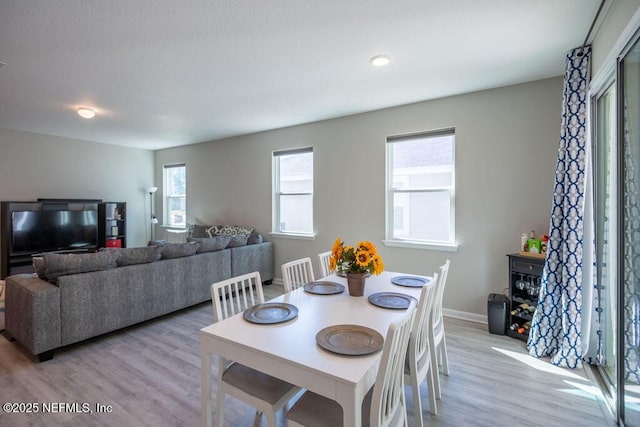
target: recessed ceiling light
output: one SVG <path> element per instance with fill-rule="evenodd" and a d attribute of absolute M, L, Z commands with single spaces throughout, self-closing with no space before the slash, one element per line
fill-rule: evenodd
<path fill-rule="evenodd" d="M 390 60 L 388 56 L 384 55 L 376 55 L 370 59 L 370 63 L 374 66 L 379 67 L 383 67 L 389 64 Z"/>
<path fill-rule="evenodd" d="M 80 115 L 82 118 L 89 119 L 93 118 L 96 114 L 95 113 L 92 109 L 84 107 L 80 107 L 77 111 L 78 115 Z"/>

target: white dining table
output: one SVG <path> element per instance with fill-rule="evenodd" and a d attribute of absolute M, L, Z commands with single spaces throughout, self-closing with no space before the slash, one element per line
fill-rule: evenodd
<path fill-rule="evenodd" d="M 309 293 L 300 288 L 276 298 L 271 302 L 284 302 L 292 304 L 298 308 L 298 316 L 286 322 L 275 324 L 255 324 L 244 319 L 241 313 L 201 329 L 201 405 L 203 426 L 212 426 L 211 359 L 215 354 L 261 371 L 336 401 L 343 407 L 343 426 L 361 426 L 362 415 L 361 410 L 362 400 L 375 381 L 382 351 L 366 355 L 349 356 L 332 353 L 316 344 L 316 334 L 325 327 L 344 324 L 365 326 L 375 330 L 385 337 L 390 323 L 398 319 L 405 311 L 375 306 L 368 301 L 368 295 L 379 292 L 399 292 L 419 299 L 421 288 L 395 285 L 390 282 L 392 278 L 408 274 L 384 271 L 381 275 L 368 277 L 363 297 L 351 297 L 348 292 L 346 279 L 334 274 L 319 280 L 340 283 L 346 287 L 343 293 L 331 295 L 318 295 Z"/>

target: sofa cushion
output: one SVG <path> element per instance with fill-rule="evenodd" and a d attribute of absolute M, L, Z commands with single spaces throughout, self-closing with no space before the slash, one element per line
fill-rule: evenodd
<path fill-rule="evenodd" d="M 233 225 L 217 225 L 219 226 L 214 226 L 208 229 L 207 233 L 212 237 L 216 235 L 229 235 L 233 236 L 240 235 L 248 236 L 254 231 L 254 227 L 241 226 Z"/>
<path fill-rule="evenodd" d="M 157 245 L 152 246 L 115 249 L 110 249 L 118 252 L 117 265 L 120 266 L 133 265 L 153 262 L 161 259 L 162 246 Z"/>
<path fill-rule="evenodd" d="M 197 251 L 200 245 L 199 243 L 195 242 L 189 242 L 185 243 L 166 243 L 158 246 L 161 248 L 161 259 L 166 259 L 182 257 L 194 255 Z"/>
<path fill-rule="evenodd" d="M 104 251 L 102 252 L 83 254 L 64 254 L 44 253 L 42 256 L 44 260 L 45 268 L 44 273 L 48 281 L 53 282 L 60 276 L 81 273 L 117 268 L 117 251 Z"/>
<path fill-rule="evenodd" d="M 201 253 L 214 251 L 221 250 L 227 247 L 231 237 L 229 236 L 215 236 L 210 238 L 188 238 L 187 241 L 190 242 L 195 242 L 200 244 L 197 253 Z"/>

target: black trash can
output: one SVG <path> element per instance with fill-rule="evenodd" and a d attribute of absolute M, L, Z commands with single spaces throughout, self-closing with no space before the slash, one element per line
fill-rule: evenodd
<path fill-rule="evenodd" d="M 504 335 L 506 334 L 507 325 L 507 321 L 508 299 L 505 295 L 492 293 L 488 297 L 487 305 L 488 321 L 489 332 L 493 334 Z"/>

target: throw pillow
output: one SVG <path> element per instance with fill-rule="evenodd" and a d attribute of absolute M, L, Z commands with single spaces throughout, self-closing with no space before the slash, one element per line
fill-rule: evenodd
<path fill-rule="evenodd" d="M 188 238 L 187 241 L 190 242 L 195 242 L 200 244 L 197 253 L 201 253 L 221 250 L 227 247 L 231 236 L 216 236 L 209 238 Z"/>
<path fill-rule="evenodd" d="M 32 257 L 32 264 L 35 272 L 38 278 L 39 278 L 46 281 L 47 280 L 45 272 L 45 262 L 43 257 L 42 256 Z"/>
<path fill-rule="evenodd" d="M 216 236 L 216 232 L 217 226 L 207 226 L 207 228 L 205 231 L 207 237 L 211 238 Z"/>
<path fill-rule="evenodd" d="M 254 230 L 253 230 L 249 236 L 248 239 L 247 244 L 254 244 L 263 243 L 263 236 L 259 233 Z"/>
<path fill-rule="evenodd" d="M 197 251 L 200 245 L 199 243 L 193 242 L 186 243 L 167 243 L 160 246 L 161 250 L 161 259 L 168 259 L 189 256 L 194 255 Z"/>
<path fill-rule="evenodd" d="M 203 238 L 210 237 L 207 232 L 207 230 L 212 226 L 208 225 L 190 225 L 189 228 L 189 237 L 194 238 Z"/>
<path fill-rule="evenodd" d="M 227 248 L 231 248 L 236 247 L 243 246 L 247 245 L 248 236 L 246 235 L 236 235 L 234 236 L 229 236 L 230 240 L 227 246 Z"/>
<path fill-rule="evenodd" d="M 59 276 L 111 269 L 117 267 L 117 251 L 104 251 L 102 252 L 83 254 L 63 254 L 45 253 L 43 256 L 45 267 L 45 275 L 49 281 L 56 281 Z"/>
<path fill-rule="evenodd" d="M 233 235 L 231 236 L 240 235 L 244 235 L 249 236 L 254 229 L 254 227 L 243 226 L 231 225 L 221 225 L 217 226 L 210 227 L 207 231 L 212 238 L 215 235 Z"/>

